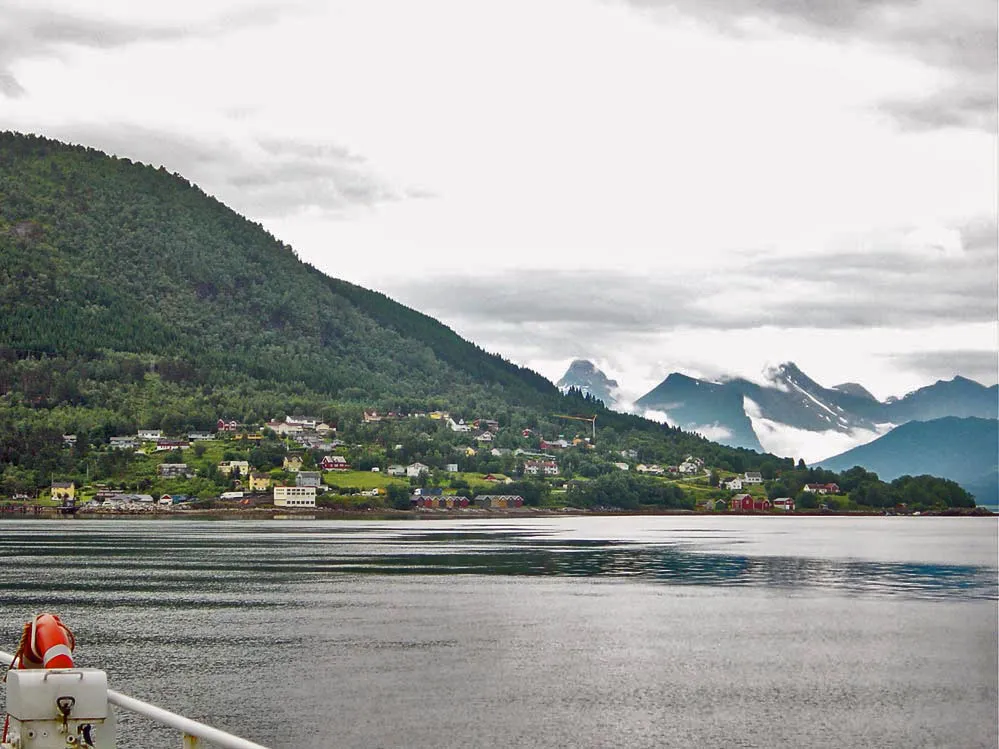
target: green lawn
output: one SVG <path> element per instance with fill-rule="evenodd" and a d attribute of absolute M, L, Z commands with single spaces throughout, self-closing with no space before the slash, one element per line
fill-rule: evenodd
<path fill-rule="evenodd" d="M 348 471 L 344 472 L 333 471 L 324 473 L 323 482 L 326 486 L 338 487 L 350 487 L 357 488 L 362 490 L 387 487 L 392 485 L 409 486 L 408 479 L 391 476 L 382 472 Z"/>

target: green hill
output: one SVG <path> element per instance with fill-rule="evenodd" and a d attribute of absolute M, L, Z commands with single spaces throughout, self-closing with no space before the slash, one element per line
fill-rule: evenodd
<path fill-rule="evenodd" d="M 383 295 L 329 277 L 301 262 L 290 248 L 177 175 L 42 138 L 5 133 L 0 138 L 0 342 L 11 349 L 83 356 L 105 351 L 175 357 L 202 379 L 243 378 L 295 385 L 336 397 L 427 396 L 443 392 L 495 386 L 527 403 L 554 396 L 555 388 L 541 376 L 482 351 L 429 317 L 395 303 Z"/>
<path fill-rule="evenodd" d="M 643 461 L 676 463 L 693 451 L 714 465 L 740 472 L 779 459 L 717 445 L 697 436 L 633 416 L 613 413 L 575 389 L 563 395 L 546 378 L 480 349 L 433 319 L 379 294 L 327 276 L 299 259 L 291 248 L 174 173 L 44 138 L 0 132 L 0 471 L 31 470 L 40 486 L 46 476 L 86 470 L 80 450 L 60 453 L 63 433 L 78 433 L 95 446 L 140 427 L 162 428 L 171 433 L 211 428 L 220 417 L 253 423 L 301 412 L 358 423 L 362 409 L 410 411 L 446 408 L 467 418 L 494 417 L 516 430 L 528 426 L 545 435 L 576 431 L 582 425 L 554 418 L 554 414 L 598 414 L 603 446 L 640 449 Z"/>

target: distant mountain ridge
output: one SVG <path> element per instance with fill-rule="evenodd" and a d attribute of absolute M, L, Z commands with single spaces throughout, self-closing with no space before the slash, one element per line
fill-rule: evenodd
<path fill-rule="evenodd" d="M 822 468 L 840 472 L 857 465 L 874 472 L 883 480 L 889 481 L 904 475 L 928 474 L 951 479 L 976 496 L 976 502 L 995 507 L 999 499 L 999 420 L 971 417 L 949 417 L 924 421 L 912 421 L 902 425 L 876 440 L 820 462 Z"/>
<path fill-rule="evenodd" d="M 616 380 L 611 379 L 591 362 L 586 360 L 577 359 L 572 361 L 563 377 L 555 384 L 562 392 L 566 392 L 571 388 L 575 388 L 602 401 L 609 408 L 613 408 L 617 403 L 617 391 L 619 386 Z"/>
<path fill-rule="evenodd" d="M 949 416 L 999 419 L 999 386 L 987 387 L 961 376 L 917 389 L 903 396 L 879 401 L 862 385 L 853 381 L 826 388 L 816 382 L 791 361 L 769 369 L 760 383 L 737 377 L 714 382 L 672 372 L 662 382 L 635 402 L 634 411 L 655 417 L 664 414 L 670 423 L 689 431 L 697 431 L 722 444 L 817 460 L 875 439 L 895 426 L 916 420 L 925 421 Z M 593 382 L 593 371 L 607 379 L 589 362 L 575 361 L 561 382 Z M 575 371 L 588 373 L 586 378 L 572 376 Z M 619 404 L 605 401 L 611 408 Z"/>

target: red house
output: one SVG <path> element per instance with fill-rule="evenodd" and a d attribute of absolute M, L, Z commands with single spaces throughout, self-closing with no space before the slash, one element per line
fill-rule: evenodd
<path fill-rule="evenodd" d="M 807 484 L 804 486 L 804 490 L 810 492 L 820 494 L 840 494 L 840 489 L 836 483 L 829 483 L 827 484 Z"/>
<path fill-rule="evenodd" d="M 220 418 L 217 422 L 217 432 L 234 432 L 238 430 L 240 426 L 239 422 L 235 420 L 225 420 Z"/>
<path fill-rule="evenodd" d="M 325 456 L 320 463 L 320 468 L 324 471 L 331 471 L 336 470 L 343 471 L 350 470 L 350 466 L 347 460 L 343 456 L 335 455 Z"/>
<path fill-rule="evenodd" d="M 733 511 L 751 512 L 754 511 L 769 511 L 772 507 L 770 500 L 764 497 L 755 497 L 749 494 L 738 494 L 729 499 L 729 509 Z"/>

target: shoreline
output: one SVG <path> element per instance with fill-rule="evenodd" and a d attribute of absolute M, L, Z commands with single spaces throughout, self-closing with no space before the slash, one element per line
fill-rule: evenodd
<path fill-rule="evenodd" d="M 939 512 L 901 513 L 816 511 L 788 513 L 748 512 L 701 512 L 689 510 L 597 511 L 578 509 L 537 508 L 516 510 L 426 510 L 422 511 L 383 509 L 373 510 L 336 510 L 316 508 L 291 509 L 285 508 L 231 508 L 164 510 L 154 509 L 130 512 L 115 512 L 111 511 L 63 513 L 56 508 L 31 508 L 31 512 L 0 512 L 0 519 L 72 519 L 76 520 L 133 519 L 268 520 L 388 520 L 483 519 L 496 520 L 501 519 L 549 517 L 649 517 L 663 516 L 724 517 L 806 518 L 819 517 L 937 517 L 996 518 L 999 514 L 985 507 L 970 508 L 952 508 Z"/>

